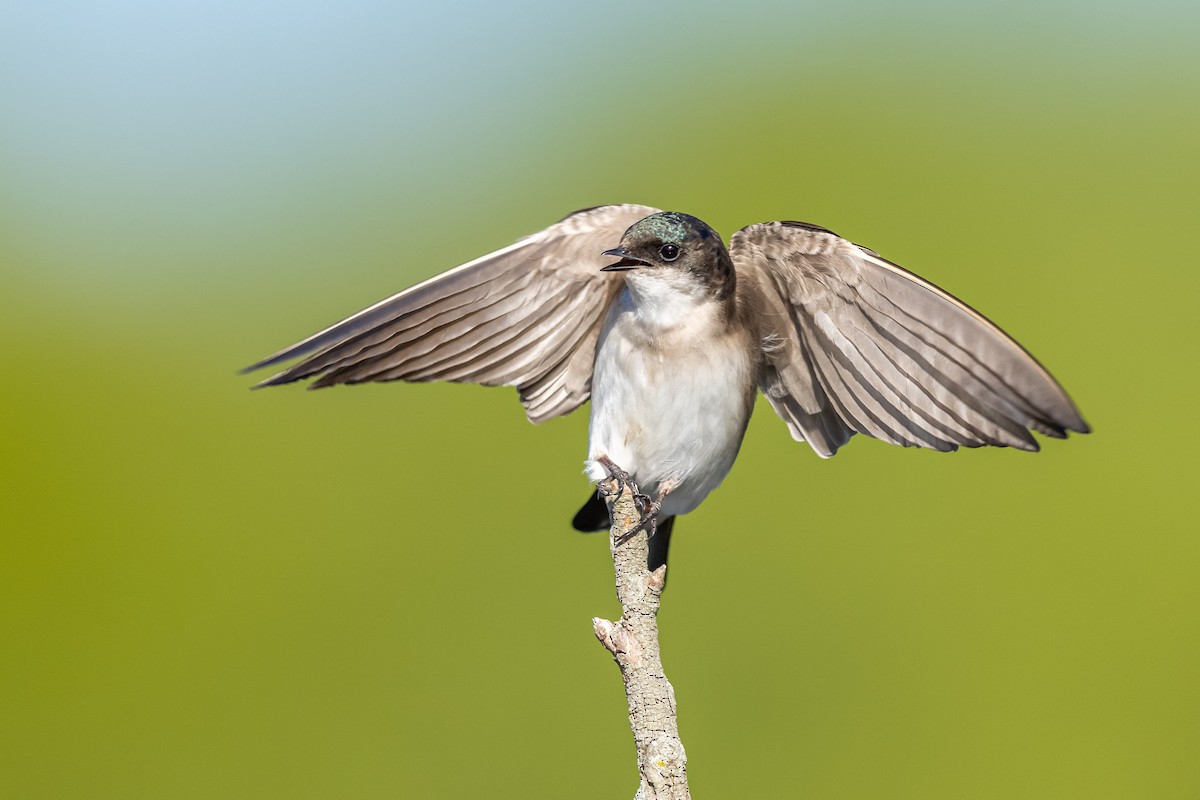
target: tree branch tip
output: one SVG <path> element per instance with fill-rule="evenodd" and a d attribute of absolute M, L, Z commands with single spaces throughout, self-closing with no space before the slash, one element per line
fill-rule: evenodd
<path fill-rule="evenodd" d="M 662 564 L 647 576 L 647 587 L 656 594 L 661 595 L 665 585 L 665 576 L 667 568 L 667 564 Z"/>
<path fill-rule="evenodd" d="M 606 648 L 615 653 L 616 648 L 613 636 L 617 626 L 611 621 L 598 617 L 593 619 L 593 628 L 595 636 Z"/>
<path fill-rule="evenodd" d="M 597 460 L 608 469 L 609 476 L 597 483 L 597 489 L 608 506 L 610 515 L 610 551 L 615 572 L 617 598 L 621 605 L 623 615 L 615 622 L 597 616 L 592 619 L 595 637 L 610 653 L 621 672 L 637 751 L 641 780 L 635 800 L 687 800 L 691 797 L 687 785 L 686 756 L 678 735 L 674 692 L 664 673 L 661 660 L 656 619 L 665 585 L 666 564 L 652 571 L 647 569 L 647 547 L 653 526 L 631 477 L 605 456 Z M 618 532 L 618 527 L 628 529 L 624 534 Z"/>

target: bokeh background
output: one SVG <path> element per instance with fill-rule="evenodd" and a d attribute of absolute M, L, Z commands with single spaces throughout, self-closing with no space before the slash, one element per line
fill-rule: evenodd
<path fill-rule="evenodd" d="M 582 476 L 586 415 L 529 426 L 512 391 L 445 384 L 254 392 L 236 369 L 411 283 L 541 228 L 580 206 L 629 201 L 693 212 L 727 235 L 748 223 L 787 217 L 823 224 L 942 284 L 1005 326 L 1060 377 L 1097 431 L 1029 454 L 1000 450 L 940 454 L 902 450 L 860 437 L 831 462 L 792 442 L 764 403 L 727 484 L 678 526 L 662 633 L 696 797 L 1193 798 L 1200 796 L 1200 547 L 1196 526 L 1197 188 L 1200 171 L 1200 13 L 1194 3 L 630 3 L 100 2 L 12 3 L 0 28 L 0 318 L 5 380 L 0 402 L 0 796 L 18 798 L 630 797 L 637 779 L 618 672 L 590 634 L 592 616 L 617 614 L 604 539 L 573 534 L 566 523 L 589 490 Z"/>

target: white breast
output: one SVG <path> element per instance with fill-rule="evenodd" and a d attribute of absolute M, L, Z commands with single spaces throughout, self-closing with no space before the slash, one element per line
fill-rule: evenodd
<path fill-rule="evenodd" d="M 671 488 L 661 511 L 666 516 L 692 511 L 725 478 L 737 454 L 751 410 L 754 388 L 753 366 L 743 336 L 730 335 L 719 315 L 719 304 L 702 294 L 659 279 L 641 279 L 630 276 L 629 287 L 614 304 L 601 335 L 593 379 L 587 474 L 596 481 L 607 473 L 594 459 L 604 454 L 630 473 L 643 492 L 653 496 L 663 487 Z"/>

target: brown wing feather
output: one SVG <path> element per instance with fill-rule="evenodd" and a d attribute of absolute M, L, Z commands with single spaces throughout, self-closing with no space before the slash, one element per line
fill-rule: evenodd
<path fill-rule="evenodd" d="M 1062 387 L 1029 353 L 988 319 L 938 287 L 827 230 L 802 223 L 774 222 L 746 227 L 733 236 L 730 252 L 740 276 L 745 275 L 762 295 L 770 334 L 762 390 L 797 438 L 807 440 L 819 454 L 830 456 L 856 431 L 896 444 L 945 450 L 994 444 L 1036 451 L 1038 445 L 1028 430 L 1063 438 L 1067 431 L 1088 432 L 1089 428 Z"/>
<path fill-rule="evenodd" d="M 535 423 L 570 412 L 588 399 L 599 327 L 622 284 L 620 276 L 599 271 L 606 262 L 601 252 L 616 245 L 629 225 L 657 211 L 641 205 L 611 205 L 582 210 L 525 239 L 411 287 L 249 367 L 246 372 L 307 355 L 305 359 L 258 384 L 265 387 L 313 377 L 312 389 L 343 383 L 402 380 L 413 381 L 445 380 L 517 387 L 529 418 Z"/>

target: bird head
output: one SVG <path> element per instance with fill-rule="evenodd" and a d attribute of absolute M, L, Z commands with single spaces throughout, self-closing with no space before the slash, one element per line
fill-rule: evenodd
<path fill-rule="evenodd" d="M 694 216 L 677 212 L 660 212 L 642 219 L 626 230 L 618 247 L 606 251 L 602 254 L 620 259 L 602 268 L 602 271 L 624 271 L 637 270 L 639 274 L 668 276 L 683 274 L 721 295 L 732 291 L 733 277 L 732 263 L 721 237 L 705 223 Z"/>
<path fill-rule="evenodd" d="M 709 259 L 714 246 L 723 250 L 724 246 L 719 237 L 707 224 L 695 217 L 677 212 L 660 212 L 638 221 L 625 232 L 618 247 L 605 251 L 603 255 L 618 257 L 619 261 L 604 267 L 601 271 L 622 271 L 641 268 L 693 269 Z"/>

